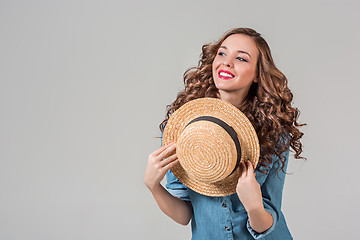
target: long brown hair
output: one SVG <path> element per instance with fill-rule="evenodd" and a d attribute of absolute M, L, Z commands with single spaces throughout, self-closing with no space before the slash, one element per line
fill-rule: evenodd
<path fill-rule="evenodd" d="M 304 134 L 297 128 L 304 125 L 297 122 L 300 112 L 298 109 L 291 106 L 293 95 L 287 85 L 287 78 L 275 65 L 268 44 L 261 35 L 251 28 L 236 28 L 226 32 L 216 43 L 203 45 L 198 66 L 189 68 L 183 75 L 185 88 L 183 91 L 179 92 L 175 101 L 167 107 L 166 117 L 159 126 L 162 132 L 171 114 L 185 103 L 194 99 L 206 97 L 219 98 L 218 90 L 214 82 L 212 74 L 212 64 L 219 48 L 224 40 L 231 35 L 236 34 L 243 34 L 252 38 L 257 46 L 259 53 L 257 65 L 257 77 L 259 81 L 253 83 L 245 100 L 241 106 L 237 106 L 249 119 L 253 125 L 257 133 L 261 149 L 259 165 L 265 167 L 265 170 L 258 170 L 266 174 L 274 156 L 278 157 L 282 163 L 281 170 L 284 168 L 286 159 L 283 155 L 290 147 L 294 150 L 296 159 L 306 159 L 300 156 L 302 152 L 302 146 L 300 139 Z"/>

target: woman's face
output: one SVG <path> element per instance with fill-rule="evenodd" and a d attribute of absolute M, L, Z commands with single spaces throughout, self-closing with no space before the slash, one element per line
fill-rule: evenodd
<path fill-rule="evenodd" d="M 216 86 L 219 90 L 220 95 L 224 94 L 233 94 L 245 97 L 247 94 L 253 82 L 257 82 L 256 73 L 256 68 L 258 56 L 258 50 L 255 43 L 251 37 L 241 34 L 234 34 L 226 38 L 221 45 L 213 62 L 212 67 L 213 78 Z"/>

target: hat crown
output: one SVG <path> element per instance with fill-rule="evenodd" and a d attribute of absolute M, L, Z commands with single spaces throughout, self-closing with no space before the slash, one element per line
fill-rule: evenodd
<path fill-rule="evenodd" d="M 163 146 L 172 142 L 177 142 L 177 146 L 176 151 L 180 162 L 171 168 L 172 173 L 187 187 L 200 194 L 211 196 L 224 196 L 232 194 L 236 192 L 237 183 L 241 174 L 239 169 L 236 164 L 240 161 L 250 160 L 255 168 L 259 160 L 260 148 L 256 132 L 249 120 L 241 111 L 231 104 L 220 99 L 214 98 L 199 98 L 188 102 L 183 105 L 172 114 L 167 123 L 163 133 Z M 207 121 L 203 121 L 203 116 L 207 119 L 212 117 L 221 120 L 212 122 Z M 221 163 L 223 163 L 228 167 L 223 167 Z"/>
<path fill-rule="evenodd" d="M 235 144 L 233 140 L 228 133 L 220 126 L 214 122 L 206 121 L 198 121 L 190 124 L 182 131 L 177 143 L 177 154 L 179 158 L 179 162 L 186 172 L 188 174 L 193 178 L 206 183 L 213 183 L 221 181 L 231 174 L 237 165 L 237 152 Z"/>

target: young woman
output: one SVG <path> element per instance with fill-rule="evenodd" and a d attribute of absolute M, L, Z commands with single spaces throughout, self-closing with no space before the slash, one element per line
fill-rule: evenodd
<path fill-rule="evenodd" d="M 176 143 L 169 144 L 158 149 L 149 155 L 144 181 L 162 211 L 175 221 L 183 225 L 187 225 L 191 219 L 192 231 L 192 239 L 279 239 L 283 240 L 292 239 L 283 214 L 281 210 L 282 193 L 290 147 L 295 151 L 295 158 L 301 158 L 302 146 L 300 139 L 303 134 L 297 128 L 305 124 L 298 124 L 299 109 L 290 106 L 293 96 L 287 85 L 287 78 L 276 67 L 272 58 L 269 46 L 259 33 L 249 28 L 237 28 L 229 31 L 218 41 L 213 44 L 207 44 L 202 47 L 202 54 L 198 66 L 188 69 L 184 75 L 185 89 L 179 93 L 175 101 L 168 107 L 166 119 L 159 125 L 162 132 L 171 114 L 187 102 L 194 99 L 206 97 L 219 98 L 232 104 L 242 111 L 252 123 L 258 136 L 261 149 L 259 163 L 255 170 L 250 162 L 240 164 L 241 174 L 237 184 L 236 193 L 228 196 L 220 197 L 210 197 L 199 194 L 184 186 L 172 173 L 170 168 L 179 162 L 176 153 Z M 160 183 L 166 174 L 167 178 L 167 191 Z"/>

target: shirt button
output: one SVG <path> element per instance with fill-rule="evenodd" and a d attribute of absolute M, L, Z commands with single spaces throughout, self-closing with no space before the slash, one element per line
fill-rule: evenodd
<path fill-rule="evenodd" d="M 227 225 L 225 228 L 226 231 L 230 231 L 230 229 Z"/>
<path fill-rule="evenodd" d="M 222 205 L 222 207 L 226 208 L 224 207 L 228 206 L 224 203 Z"/>

